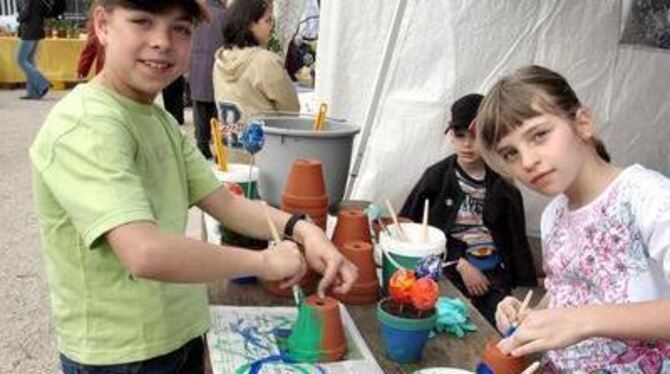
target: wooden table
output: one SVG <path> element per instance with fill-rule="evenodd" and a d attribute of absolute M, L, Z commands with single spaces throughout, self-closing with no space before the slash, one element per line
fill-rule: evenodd
<path fill-rule="evenodd" d="M 441 334 L 429 341 L 424 350 L 422 359 L 420 363 L 403 365 L 391 361 L 386 358 L 376 315 L 376 305 L 366 305 L 360 306 L 348 305 L 347 309 L 378 363 L 385 373 L 410 373 L 421 368 L 434 367 L 456 367 L 473 371 L 487 341 L 500 338 L 497 332 L 469 303 L 471 315 L 470 320 L 478 327 L 478 332 L 467 334 L 462 340 L 447 334 Z M 220 282 L 209 285 L 210 304 L 236 305 L 243 306 L 282 306 L 293 305 L 293 300 L 275 297 L 269 294 L 259 285 L 239 285 L 234 283 Z M 442 281 L 440 285 L 442 295 L 463 298 L 463 296 L 450 282 Z"/>

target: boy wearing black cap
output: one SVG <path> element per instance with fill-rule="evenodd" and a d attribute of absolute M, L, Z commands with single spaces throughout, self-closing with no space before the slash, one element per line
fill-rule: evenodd
<path fill-rule="evenodd" d="M 446 131 L 455 150 L 454 154 L 428 168 L 410 194 L 401 210 L 401 214 L 417 222 L 421 220 L 425 199 L 430 200 L 429 225 L 442 229 L 447 237 L 447 245 L 445 274 L 466 296 L 470 297 L 473 304 L 491 324 L 495 325 L 495 312 L 497 304 L 510 293 L 513 286 L 537 286 L 536 275 L 525 231 L 525 220 L 522 198 L 518 190 L 487 166 L 481 156 L 476 143 L 474 120 L 483 96 L 478 94 L 469 94 L 457 100 L 451 107 L 451 120 Z"/>

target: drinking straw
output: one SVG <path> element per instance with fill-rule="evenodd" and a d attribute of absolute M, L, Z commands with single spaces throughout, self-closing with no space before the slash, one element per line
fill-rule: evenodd
<path fill-rule="evenodd" d="M 532 374 L 538 370 L 540 366 L 540 362 L 539 361 L 535 361 L 520 374 Z"/>
<path fill-rule="evenodd" d="M 321 103 L 318 114 L 315 118 L 314 129 L 316 131 L 323 131 L 325 124 L 325 122 L 328 106 L 326 103 Z"/>
<path fill-rule="evenodd" d="M 397 228 L 402 240 L 403 240 L 407 241 L 408 239 L 399 222 L 395 212 L 393 208 L 388 199 L 386 199 L 385 202 L 388 210 L 391 215 L 393 221 Z"/>
<path fill-rule="evenodd" d="M 261 204 L 275 244 L 279 244 L 281 241 L 281 239 L 272 219 L 271 219 L 267 204 L 265 201 L 261 200 L 260 202 Z M 302 300 L 302 295 L 303 295 L 302 291 L 296 283 L 292 288 L 294 298 L 296 305 L 300 305 Z"/>
<path fill-rule="evenodd" d="M 429 199 L 425 199 L 423 214 L 422 227 L 422 240 L 425 244 L 428 240 L 428 221 L 429 203 Z"/>

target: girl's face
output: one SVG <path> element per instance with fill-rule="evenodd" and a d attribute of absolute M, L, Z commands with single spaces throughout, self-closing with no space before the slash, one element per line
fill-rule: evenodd
<path fill-rule="evenodd" d="M 496 150 L 503 160 L 507 170 L 517 179 L 530 188 L 544 195 L 553 196 L 563 193 L 571 187 L 576 180 L 586 157 L 589 157 L 591 145 L 584 140 L 592 136 L 592 123 L 589 116 L 582 112 L 572 124 L 560 117 L 547 113 L 524 121 L 522 125 L 503 137 L 497 145 Z"/>
<path fill-rule="evenodd" d="M 109 12 L 99 6 L 94 12 L 94 20 L 96 28 L 96 34 L 104 47 L 106 56 L 101 81 L 126 96 L 144 103 L 151 103 L 159 92 L 186 70 L 189 56 L 193 21 L 182 9 L 176 7 L 165 13 L 155 14 L 139 10 L 132 10 L 118 7 Z"/>
<path fill-rule="evenodd" d="M 267 47 L 268 43 L 269 43 L 273 26 L 273 18 L 271 9 L 269 5 L 265 13 L 258 21 L 252 22 L 249 28 L 254 37 L 260 46 Z"/>

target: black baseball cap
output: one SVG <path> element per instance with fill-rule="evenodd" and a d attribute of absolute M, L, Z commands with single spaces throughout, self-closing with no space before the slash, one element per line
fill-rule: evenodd
<path fill-rule="evenodd" d="M 451 107 L 451 119 L 445 133 L 452 129 L 455 130 L 467 130 L 469 129 L 477 114 L 480 105 L 484 97 L 482 94 L 468 94 L 455 101 Z"/>

